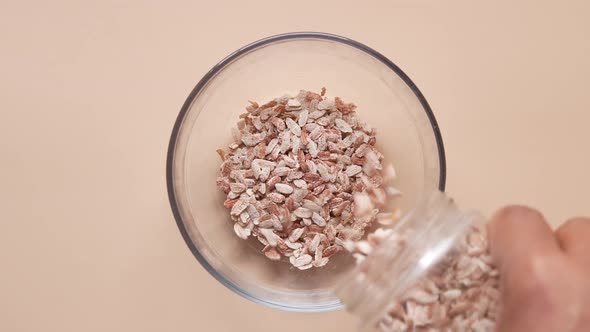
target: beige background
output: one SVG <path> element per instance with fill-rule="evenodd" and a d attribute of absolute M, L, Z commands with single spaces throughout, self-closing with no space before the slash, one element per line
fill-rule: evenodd
<path fill-rule="evenodd" d="M 323 314 L 285 313 L 257 306 L 223 288 L 200 267 L 181 239 L 169 209 L 164 178 L 166 149 L 171 128 L 183 101 L 199 78 L 217 61 L 240 46 L 267 35 L 296 30 L 316 30 L 342 34 L 372 46 L 396 62 L 415 81 L 430 102 L 442 128 L 448 156 L 448 189 L 463 206 L 476 207 L 487 213 L 505 202 L 519 202 L 540 206 L 554 225 L 572 215 L 590 214 L 588 190 L 590 186 L 589 115 L 590 37 L 589 5 L 587 1 L 365 1 L 235 1 L 54 1 L 1 1 L 0 10 L 0 331 L 285 331 L 353 331 L 353 319 L 342 312 Z"/>

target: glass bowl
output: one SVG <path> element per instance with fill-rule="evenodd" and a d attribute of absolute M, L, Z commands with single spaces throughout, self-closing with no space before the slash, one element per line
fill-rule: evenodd
<path fill-rule="evenodd" d="M 340 253 L 322 268 L 299 271 L 286 262 L 269 261 L 260 251 L 261 245 L 256 241 L 242 241 L 235 236 L 229 214 L 222 204 L 226 196 L 215 187 L 221 161 L 215 150 L 226 147 L 232 141 L 231 128 L 236 126 L 239 116 L 251 100 L 263 103 L 286 93 L 294 95 L 301 89 L 317 91 L 326 86 L 328 96 L 339 96 L 346 102 L 355 102 L 360 119 L 377 128 L 377 146 L 386 157 L 385 163 L 392 162 L 398 173 L 397 187 L 405 194 L 393 203 L 404 211 L 412 208 L 424 194 L 435 189 L 445 190 L 445 158 L 442 140 L 435 118 L 426 100 L 416 86 L 402 70 L 378 52 L 353 40 L 331 34 L 302 32 L 277 35 L 254 42 L 231 54 L 216 65 L 200 80 L 183 105 L 172 132 L 167 159 L 167 184 L 172 210 L 183 238 L 194 255 L 210 274 L 233 291 L 255 302 L 282 309 L 296 311 L 324 311 L 342 308 L 342 304 L 333 292 L 333 288 L 355 265 L 350 256 Z"/>

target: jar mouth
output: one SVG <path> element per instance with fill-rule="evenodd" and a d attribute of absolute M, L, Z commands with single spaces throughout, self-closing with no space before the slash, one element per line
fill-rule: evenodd
<path fill-rule="evenodd" d="M 404 295 L 406 291 L 416 284 L 449 255 L 458 242 L 471 226 L 482 218 L 475 212 L 461 212 L 453 201 L 443 193 L 437 191 L 431 193 L 414 209 L 408 213 L 392 228 L 392 232 L 386 237 L 380 243 L 337 289 L 336 293 L 344 303 L 347 309 L 361 318 L 361 331 L 371 330 L 387 313 L 393 304 L 397 303 Z"/>

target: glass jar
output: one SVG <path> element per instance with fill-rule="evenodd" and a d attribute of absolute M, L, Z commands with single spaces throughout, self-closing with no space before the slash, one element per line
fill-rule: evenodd
<path fill-rule="evenodd" d="M 396 223 L 388 228 L 379 229 L 369 237 L 367 242 L 358 243 L 348 250 L 358 251 L 355 255 L 360 262 L 349 278 L 338 287 L 336 292 L 349 311 L 360 318 L 360 331 L 492 331 L 497 314 L 498 290 L 499 283 L 498 272 L 493 266 L 488 248 L 485 220 L 479 213 L 471 211 L 461 212 L 451 198 L 440 192 L 434 192 Z"/>

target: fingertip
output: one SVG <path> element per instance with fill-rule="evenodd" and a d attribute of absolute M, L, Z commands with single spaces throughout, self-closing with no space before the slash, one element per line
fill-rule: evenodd
<path fill-rule="evenodd" d="M 558 239 L 568 240 L 573 237 L 581 233 L 585 234 L 585 235 L 590 233 L 590 218 L 586 217 L 576 217 L 568 220 L 561 225 L 555 232 Z"/>
<path fill-rule="evenodd" d="M 586 268 L 590 269 L 590 255 L 587 254 L 590 252 L 590 218 L 586 217 L 576 217 L 568 220 L 559 227 L 555 232 L 556 238 L 562 250 L 572 258 Z"/>
<path fill-rule="evenodd" d="M 529 220 L 532 219 L 540 220 L 544 220 L 544 216 L 537 210 L 523 205 L 508 205 L 497 210 L 492 216 L 490 220 L 490 227 L 494 229 L 500 229 L 504 228 L 505 224 L 510 223 L 518 222 L 525 219 Z"/>
<path fill-rule="evenodd" d="M 531 253 L 541 253 L 553 250 L 557 251 L 558 247 L 554 237 L 553 232 L 543 216 L 539 211 L 523 205 L 511 205 L 502 208 L 495 212 L 491 218 L 488 227 L 491 251 L 493 257 L 497 264 L 500 265 L 507 260 L 523 261 L 531 257 Z"/>
<path fill-rule="evenodd" d="M 529 220 L 544 220 L 543 216 L 539 211 L 523 205 L 508 205 L 497 210 L 492 216 L 488 225 L 488 230 L 491 244 L 501 242 L 501 240 L 505 235 L 513 232 L 515 226 L 521 226 L 523 222 L 527 222 Z"/>

